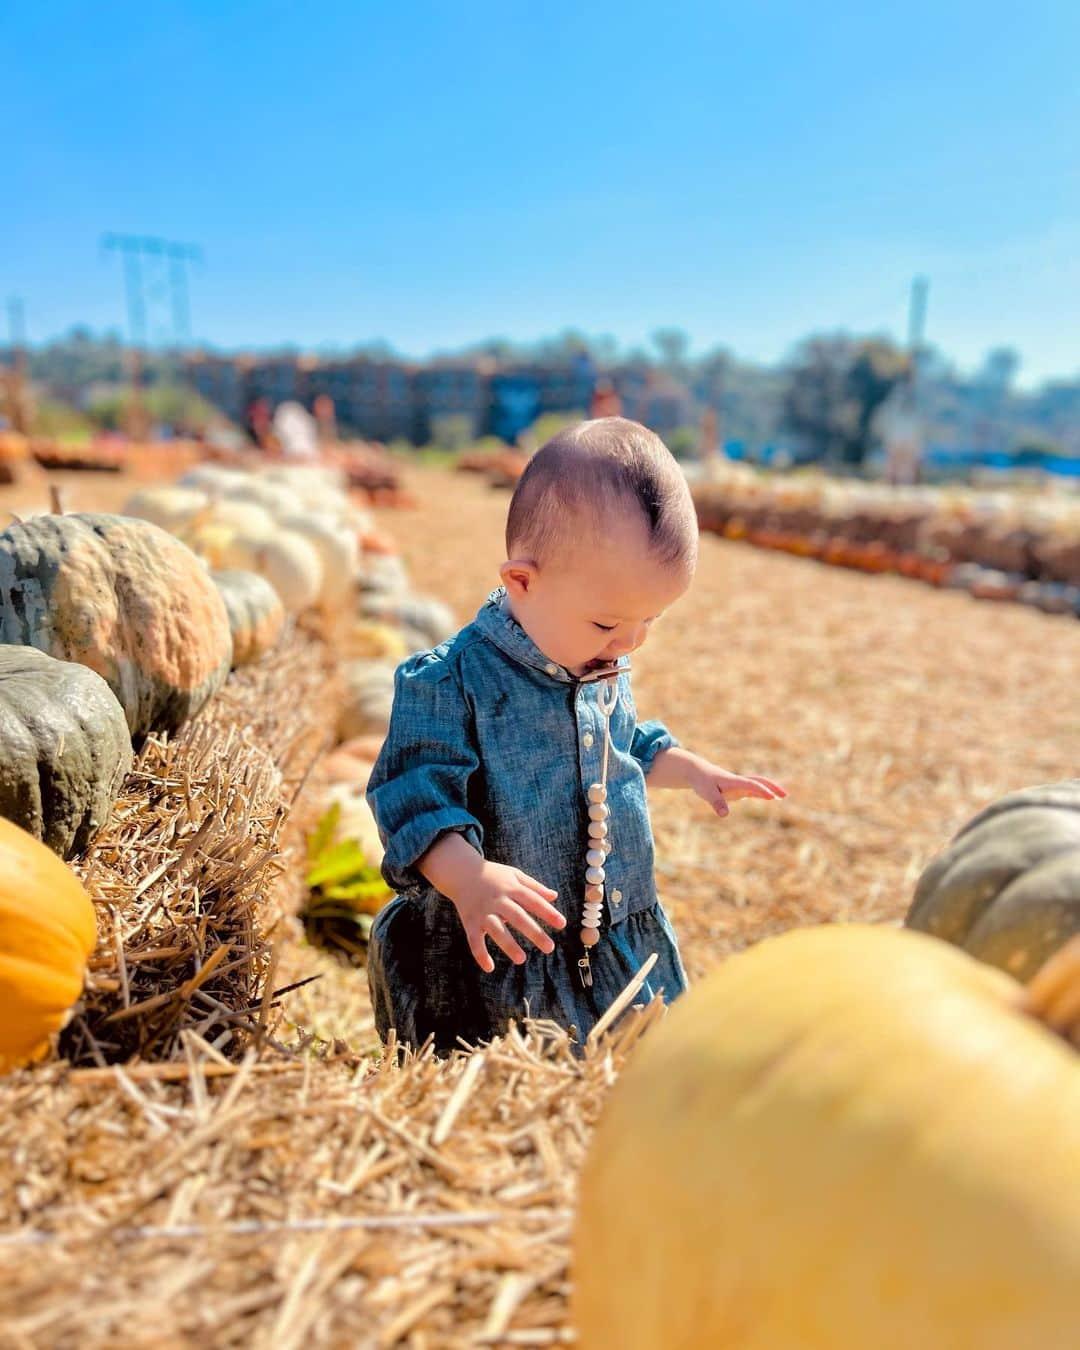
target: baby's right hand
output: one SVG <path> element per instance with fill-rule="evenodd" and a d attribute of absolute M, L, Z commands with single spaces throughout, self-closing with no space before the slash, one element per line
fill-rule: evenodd
<path fill-rule="evenodd" d="M 540 920 L 559 931 L 565 927 L 566 919 L 550 902 L 558 893 L 515 868 L 485 860 L 466 888 L 452 899 L 465 931 L 470 950 L 481 969 L 488 973 L 494 971 L 494 963 L 486 944 L 487 936 L 516 964 L 525 963 L 526 953 L 509 931 L 510 926 L 546 954 L 554 950 L 554 942 L 535 920 Z"/>

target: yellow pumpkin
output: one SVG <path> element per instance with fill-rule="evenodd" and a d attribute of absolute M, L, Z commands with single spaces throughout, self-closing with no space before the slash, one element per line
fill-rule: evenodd
<path fill-rule="evenodd" d="M 0 1072 L 39 1056 L 47 1047 L 49 1037 L 62 1026 L 68 1011 L 81 994 L 86 962 L 96 943 L 95 907 L 76 876 L 50 849 L 10 822 L 0 818 L 0 1056 Z"/>
<path fill-rule="evenodd" d="M 648 1037 L 611 1092 L 583 1170 L 574 1243 L 574 1314 L 583 1350 L 912 1350 L 1073 1350 L 1080 1325 L 1080 1056 L 1022 1009 L 1024 986 L 937 939 L 898 929 L 851 925 L 795 930 L 741 953 L 687 994 Z"/>

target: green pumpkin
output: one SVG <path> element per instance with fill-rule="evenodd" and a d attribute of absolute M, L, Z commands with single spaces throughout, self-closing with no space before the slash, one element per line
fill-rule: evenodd
<path fill-rule="evenodd" d="M 224 600 L 233 640 L 233 669 L 258 660 L 278 644 L 285 622 L 285 610 L 278 593 L 267 579 L 254 573 L 236 569 L 213 572 L 212 577 Z"/>
<path fill-rule="evenodd" d="M 0 648 L 0 815 L 39 839 L 64 859 L 83 852 L 108 817 L 132 762 L 131 740 L 123 710 L 103 678 L 84 666 L 55 659 L 29 646 L 4 646 Z"/>
<path fill-rule="evenodd" d="M 233 647 L 224 602 L 193 551 L 151 522 L 107 514 L 44 515 L 15 523 L 0 532 L 0 642 L 34 646 L 57 658 L 86 665 L 104 678 L 123 707 L 131 735 L 139 741 L 151 732 L 173 732 L 195 713 L 227 678 Z"/>
<path fill-rule="evenodd" d="M 1026 982 L 1080 927 L 1080 778 L 1010 793 L 975 816 L 921 874 L 906 926 L 935 935 Z"/>

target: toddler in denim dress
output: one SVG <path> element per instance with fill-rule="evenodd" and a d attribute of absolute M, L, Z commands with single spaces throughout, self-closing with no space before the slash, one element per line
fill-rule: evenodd
<path fill-rule="evenodd" d="M 721 817 L 739 797 L 781 798 L 786 791 L 768 778 L 733 774 L 683 748 L 660 722 L 637 720 L 628 662 L 656 619 L 690 587 L 697 555 L 697 521 L 684 475 L 660 439 L 641 425 L 621 418 L 601 418 L 562 431 L 533 456 L 510 502 L 501 582 L 471 623 L 442 645 L 409 658 L 398 668 L 389 731 L 369 781 L 368 795 L 385 847 L 382 875 L 398 895 L 377 916 L 370 938 L 368 970 L 377 1027 L 384 1041 L 393 1027 L 400 1043 L 419 1046 L 431 1036 L 439 1053 L 489 1040 L 527 1016 L 550 1019 L 583 1038 L 651 955 L 657 956 L 641 994 L 676 998 L 687 985 L 675 935 L 656 895 L 646 784 L 696 791 Z"/>

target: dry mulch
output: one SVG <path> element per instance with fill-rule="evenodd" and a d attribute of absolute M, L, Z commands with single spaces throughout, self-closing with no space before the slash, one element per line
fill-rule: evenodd
<path fill-rule="evenodd" d="M 274 1038 L 295 1048 L 236 1065 L 185 1024 L 172 1064 L 72 1072 L 57 1064 L 19 1072 L 0 1084 L 0 1343 L 22 1346 L 355 1344 L 392 1346 L 547 1345 L 566 1340 L 567 1240 L 578 1161 L 626 1045 L 607 1044 L 580 1061 L 544 1026 L 449 1063 L 376 1061 L 363 976 L 295 941 L 282 950 L 275 987 L 314 971 L 324 977 L 289 996 L 271 1024 Z M 659 882 L 695 977 L 744 944 L 792 925 L 844 918 L 895 920 L 903 914 L 920 868 L 974 810 L 1010 789 L 1074 775 L 1080 758 L 1080 716 L 1075 699 L 1080 623 L 892 578 L 863 576 L 706 537 L 694 591 L 664 619 L 635 660 L 635 698 L 643 716 L 661 716 L 687 744 L 736 771 L 766 773 L 789 787 L 785 804 L 739 803 L 724 822 L 683 794 L 657 793 L 653 802 Z M 506 498 L 460 475 L 414 474 L 417 508 L 383 518 L 401 540 L 418 588 L 443 596 L 466 621 L 496 582 Z M 614 1034 L 633 1039 L 642 1022 L 625 1018 Z"/>

